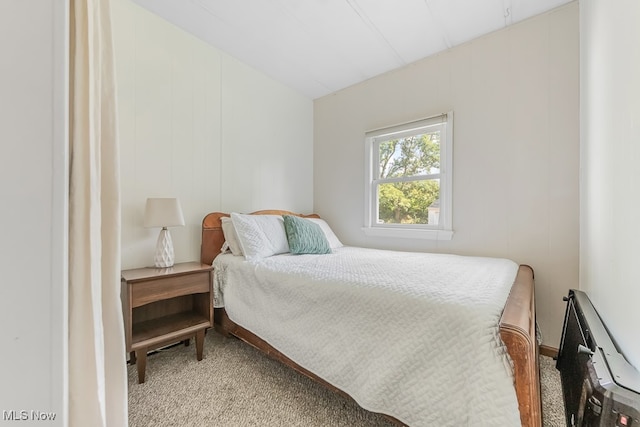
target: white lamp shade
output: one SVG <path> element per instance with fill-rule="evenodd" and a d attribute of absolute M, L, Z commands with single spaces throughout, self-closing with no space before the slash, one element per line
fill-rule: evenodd
<path fill-rule="evenodd" d="M 178 198 L 148 198 L 146 202 L 144 221 L 144 227 L 160 227 L 181 226 L 185 225 L 183 214 Z"/>

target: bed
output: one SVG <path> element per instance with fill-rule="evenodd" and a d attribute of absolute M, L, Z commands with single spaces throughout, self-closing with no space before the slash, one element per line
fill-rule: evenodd
<path fill-rule="evenodd" d="M 512 374 L 509 378 L 515 396 L 514 401 L 519 411 L 520 424 L 524 426 L 540 426 L 542 422 L 538 362 L 538 346 L 536 341 L 534 288 L 533 271 L 527 265 L 514 266 L 514 276 L 513 283 L 508 285 L 506 303 L 500 309 L 498 330 L 501 343 L 503 343 L 512 365 Z M 234 336 L 248 343 L 299 372 L 348 397 L 353 398 L 366 409 L 382 413 L 397 424 L 419 425 L 420 423 L 400 411 L 396 413 L 367 402 L 367 397 L 359 396 L 347 385 L 337 384 L 336 378 L 328 378 L 312 363 L 300 363 L 300 353 L 290 349 L 280 352 L 283 347 L 281 341 L 274 345 L 275 337 L 265 337 L 259 326 L 247 319 L 230 316 L 223 306 L 215 309 L 215 327 L 221 334 Z M 222 230 L 222 218 L 230 216 L 225 213 L 215 212 L 204 216 L 202 227 L 201 261 L 210 265 L 219 254 L 225 240 Z M 270 210 L 255 212 L 254 215 L 289 215 L 306 218 L 320 218 L 316 215 L 301 215 L 285 211 Z M 295 333 L 285 337 L 285 342 L 293 342 L 304 354 L 306 345 L 313 347 L 308 340 L 296 338 Z M 396 324 L 399 317 L 386 310 L 380 314 L 384 316 L 385 324 Z M 488 400 L 496 398 L 490 394 L 495 387 L 490 380 L 485 386 Z M 341 331 L 339 335 L 359 332 L 350 327 Z M 349 253 L 353 249 L 347 248 L 336 252 Z M 281 260 L 274 257 L 269 264 L 274 264 Z M 504 379 L 497 375 L 496 384 Z M 401 330 L 406 329 L 400 324 L 395 327 Z M 271 314 L 275 317 L 282 313 L 279 311 Z M 309 266 L 303 265 L 301 271 L 306 270 Z M 314 353 L 314 348 L 309 348 L 308 352 Z M 256 301 L 255 304 L 260 305 L 262 301 Z M 241 327 L 250 323 L 251 327 Z M 437 389 L 430 393 L 440 393 Z M 454 340 L 463 338 L 449 337 Z M 479 356 L 472 356 L 471 361 Z M 389 400 L 396 398 L 390 395 Z M 459 257 L 466 259 L 472 257 Z"/>

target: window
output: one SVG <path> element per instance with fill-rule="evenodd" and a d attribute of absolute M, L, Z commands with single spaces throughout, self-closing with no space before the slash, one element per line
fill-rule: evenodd
<path fill-rule="evenodd" d="M 453 113 L 450 112 L 439 116 L 369 132 L 365 135 L 366 149 L 366 189 L 365 234 L 377 236 L 428 238 L 446 240 L 452 237 L 451 223 L 452 144 Z"/>

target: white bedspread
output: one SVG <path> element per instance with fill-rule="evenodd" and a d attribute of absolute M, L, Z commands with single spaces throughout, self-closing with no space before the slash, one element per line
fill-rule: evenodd
<path fill-rule="evenodd" d="M 350 395 L 365 409 L 390 415 L 411 426 L 520 426 L 518 407 L 509 360 L 499 336 L 498 321 L 517 272 L 517 264 L 506 259 L 471 257 L 437 254 L 411 253 L 344 247 L 328 255 L 279 255 L 253 262 L 231 255 L 219 255 L 214 262 L 216 307 L 224 306 L 230 319 L 259 336 L 292 360 Z"/>

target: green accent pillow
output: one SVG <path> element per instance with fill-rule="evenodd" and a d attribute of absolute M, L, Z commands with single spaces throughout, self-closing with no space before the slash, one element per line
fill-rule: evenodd
<path fill-rule="evenodd" d="M 327 254 L 332 252 L 328 241 L 321 227 L 316 223 L 300 217 L 288 215 L 283 215 L 285 229 L 291 254 Z"/>

